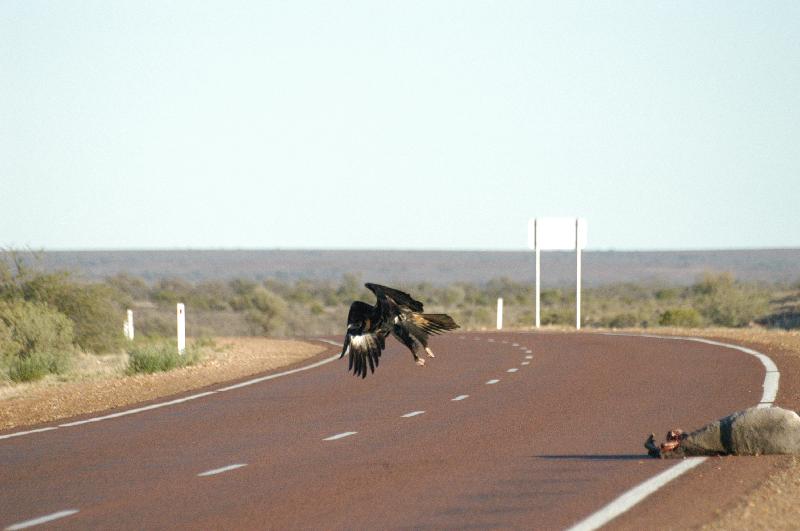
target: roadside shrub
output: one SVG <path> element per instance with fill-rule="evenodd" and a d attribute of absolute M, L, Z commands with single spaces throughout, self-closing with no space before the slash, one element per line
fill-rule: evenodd
<path fill-rule="evenodd" d="M 664 326 L 684 327 L 691 328 L 702 326 L 702 317 L 698 311 L 693 308 L 676 308 L 664 311 L 659 318 L 659 325 Z"/>
<path fill-rule="evenodd" d="M 542 308 L 540 319 L 542 325 L 573 325 L 576 320 L 576 315 L 574 309 L 565 308 L 552 309 Z"/>
<path fill-rule="evenodd" d="M 162 372 L 195 364 L 200 360 L 199 349 L 194 347 L 187 348 L 182 355 L 178 353 L 176 341 L 158 341 L 136 345 L 128 350 L 129 358 L 126 374 L 130 374 Z"/>
<path fill-rule="evenodd" d="M 43 303 L 35 303 L 19 300 L 13 301 L 0 301 L 0 353 L 7 368 L 9 379 L 17 382 L 38 380 L 48 374 L 61 374 L 67 370 L 73 350 L 72 342 L 73 338 L 72 323 L 67 317 Z"/>
<path fill-rule="evenodd" d="M 22 357 L 14 357 L 9 363 L 8 373 L 11 380 L 15 382 L 28 382 L 38 380 L 49 374 L 63 374 L 69 367 L 70 358 L 63 353 L 58 354 L 50 353 L 33 352 L 32 354 Z"/>
<path fill-rule="evenodd" d="M 639 318 L 635 315 L 631 313 L 624 313 L 615 315 L 610 321 L 608 325 L 612 328 L 629 328 L 634 327 L 640 324 Z"/>
<path fill-rule="evenodd" d="M 143 279 L 124 273 L 119 273 L 105 279 L 105 283 L 126 296 L 130 302 L 148 300 L 150 289 L 148 285 Z"/>
<path fill-rule="evenodd" d="M 657 300 L 662 301 L 671 300 L 680 297 L 680 290 L 677 288 L 663 288 L 655 290 L 654 296 Z"/>
<path fill-rule="evenodd" d="M 74 324 L 74 342 L 85 350 L 96 353 L 109 352 L 121 347 L 124 338 L 119 331 L 123 316 L 122 310 L 116 302 L 113 289 L 109 285 L 97 284 L 82 285 L 72 282 L 66 274 L 52 274 L 50 275 L 40 275 L 28 282 L 26 286 L 26 299 L 45 302 L 54 307 L 70 318 Z"/>
<path fill-rule="evenodd" d="M 31 355 L 35 352 L 72 352 L 73 326 L 69 319 L 64 315 L 45 304 L 17 300 L 9 302 L 0 302 L 0 322 L 4 331 L 0 333 L 2 354 L 11 357 L 26 357 Z"/>
<path fill-rule="evenodd" d="M 147 311 L 143 310 L 139 311 L 135 311 L 135 328 L 137 337 L 142 336 L 150 338 L 166 338 L 175 337 L 176 333 L 176 319 L 174 309 L 168 311 L 154 310 Z"/>
<path fill-rule="evenodd" d="M 717 275 L 707 274 L 696 284 L 691 288 L 694 292 L 700 295 L 699 299 L 694 305 L 709 322 L 715 325 L 729 327 L 739 327 L 746 326 L 765 314 L 768 310 L 768 298 L 762 291 L 753 286 L 748 286 L 737 283 L 729 272 Z"/>
<path fill-rule="evenodd" d="M 246 313 L 246 320 L 252 327 L 254 333 L 273 334 L 283 332 L 286 324 L 285 317 L 288 307 L 286 301 L 279 295 L 263 287 L 257 287 L 249 296 L 250 309 Z"/>

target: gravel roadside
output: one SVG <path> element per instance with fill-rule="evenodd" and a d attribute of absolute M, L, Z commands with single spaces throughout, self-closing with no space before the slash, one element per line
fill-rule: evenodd
<path fill-rule="evenodd" d="M 75 369 L 67 382 L 54 377 L 49 377 L 40 382 L 0 387 L 0 430 L 12 429 L 130 405 L 260 373 L 295 363 L 314 356 L 327 348 L 319 343 L 291 340 L 281 340 L 252 337 L 215 338 L 214 348 L 204 348 L 202 360 L 196 365 L 161 373 L 129 375 L 123 373 L 128 360 L 126 354 L 103 356 L 84 355 L 78 358 Z"/>

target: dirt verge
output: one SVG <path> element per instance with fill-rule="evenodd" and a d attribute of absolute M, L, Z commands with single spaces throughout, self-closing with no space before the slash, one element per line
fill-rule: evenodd
<path fill-rule="evenodd" d="M 51 377 L 36 383 L 0 387 L 0 430 L 22 427 L 120 407 L 175 394 L 268 371 L 307 359 L 323 351 L 325 347 L 320 343 L 247 337 L 232 338 L 216 338 L 214 348 L 205 348 L 201 362 L 196 365 L 167 372 L 127 376 L 123 373 L 128 359 L 125 354 L 98 357 L 86 355 L 77 359 L 75 369 L 67 382 Z"/>

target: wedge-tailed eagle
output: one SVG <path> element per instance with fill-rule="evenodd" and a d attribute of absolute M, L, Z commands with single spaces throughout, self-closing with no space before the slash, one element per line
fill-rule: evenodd
<path fill-rule="evenodd" d="M 362 301 L 356 301 L 351 304 L 348 316 L 347 330 L 340 357 L 349 356 L 349 368 L 357 376 L 366 377 L 368 368 L 371 373 L 377 367 L 387 337 L 391 334 L 410 350 L 416 363 L 422 367 L 426 361 L 417 354 L 422 349 L 432 358 L 435 356 L 427 344 L 429 336 L 459 328 L 458 324 L 447 314 L 423 314 L 423 304 L 401 290 L 366 282 L 365 286 L 377 296 L 377 302 L 374 306 Z"/>

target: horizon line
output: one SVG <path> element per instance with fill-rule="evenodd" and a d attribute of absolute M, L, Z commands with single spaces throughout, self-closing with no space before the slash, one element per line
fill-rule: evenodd
<path fill-rule="evenodd" d="M 385 252 L 389 253 L 400 252 L 472 252 L 505 253 L 534 252 L 531 248 L 444 248 L 410 247 L 406 248 L 334 247 L 253 247 L 249 246 L 227 247 L 119 247 L 79 248 L 75 247 L 53 248 L 35 248 L 28 246 L 21 248 L 10 246 L 1 246 L 0 251 L 11 252 L 45 253 L 68 252 L 178 252 L 239 252 L 244 251 L 261 252 L 265 251 L 312 252 Z M 785 251 L 800 250 L 800 246 L 769 246 L 761 247 L 744 246 L 740 247 L 700 247 L 670 248 L 643 248 L 587 247 L 581 252 L 618 252 L 622 253 L 673 252 L 731 252 L 754 251 Z M 571 253 L 575 250 L 544 251 L 544 252 Z"/>

